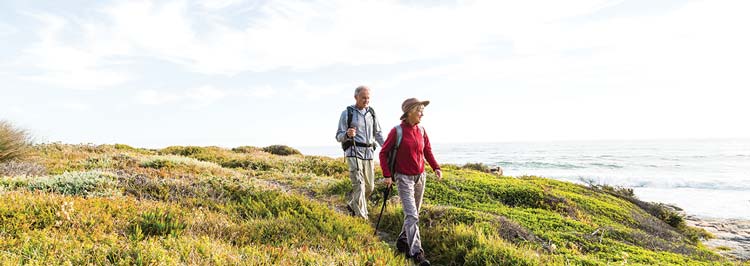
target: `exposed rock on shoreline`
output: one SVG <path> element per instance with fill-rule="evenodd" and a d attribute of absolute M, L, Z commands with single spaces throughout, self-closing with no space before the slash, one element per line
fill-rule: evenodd
<path fill-rule="evenodd" d="M 705 218 L 691 215 L 687 215 L 685 218 L 687 225 L 703 228 L 716 236 L 716 238 L 707 240 L 703 242 L 706 246 L 717 249 L 717 252 L 723 255 L 732 257 L 744 261 L 750 261 L 750 220 L 732 219 L 725 219 Z"/>

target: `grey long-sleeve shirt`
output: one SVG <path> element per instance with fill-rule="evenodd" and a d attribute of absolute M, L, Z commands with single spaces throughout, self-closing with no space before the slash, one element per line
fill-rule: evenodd
<path fill-rule="evenodd" d="M 382 147 L 384 140 L 381 128 L 377 119 L 373 117 L 369 107 L 362 110 L 357 109 L 355 105 L 349 106 L 355 109 L 352 116 L 351 126 L 356 128 L 356 133 L 354 140 L 361 143 L 376 143 Z M 374 148 L 366 147 L 358 147 L 352 146 L 345 151 L 345 157 L 356 157 L 367 160 L 371 160 L 375 157 L 374 152 Z M 339 142 L 351 141 L 351 138 L 346 137 L 346 132 L 349 127 L 347 124 L 348 112 L 349 111 L 345 110 L 341 114 L 336 135 L 336 140 Z"/>

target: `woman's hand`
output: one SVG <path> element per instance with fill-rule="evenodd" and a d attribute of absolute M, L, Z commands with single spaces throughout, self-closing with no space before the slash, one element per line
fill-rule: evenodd
<path fill-rule="evenodd" d="M 388 177 L 387 176 L 384 180 L 384 184 L 388 187 L 390 187 L 392 184 L 392 178 Z"/>
<path fill-rule="evenodd" d="M 442 171 L 440 169 L 436 169 L 438 170 L 435 170 L 435 173 L 437 177 L 437 180 L 440 181 L 442 180 Z"/>

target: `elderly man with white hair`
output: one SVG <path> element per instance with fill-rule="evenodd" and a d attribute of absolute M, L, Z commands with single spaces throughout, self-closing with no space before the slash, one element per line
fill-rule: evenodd
<path fill-rule="evenodd" d="M 382 147 L 384 140 L 380 125 L 376 117 L 374 109 L 369 107 L 370 95 L 370 89 L 365 86 L 360 86 L 355 89 L 354 96 L 355 104 L 347 107 L 342 113 L 339 120 L 336 136 L 336 140 L 341 143 L 343 148 L 350 172 L 350 179 L 352 183 L 352 191 L 351 196 L 348 200 L 347 207 L 352 215 L 368 219 L 367 199 L 374 189 L 374 161 L 376 144 Z"/>

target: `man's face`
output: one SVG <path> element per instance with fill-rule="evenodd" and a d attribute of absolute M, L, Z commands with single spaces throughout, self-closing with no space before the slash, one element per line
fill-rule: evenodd
<path fill-rule="evenodd" d="M 359 92 L 359 94 L 355 96 L 356 104 L 357 109 L 361 109 L 365 108 L 369 105 L 370 95 L 369 89 L 365 89 Z"/>

